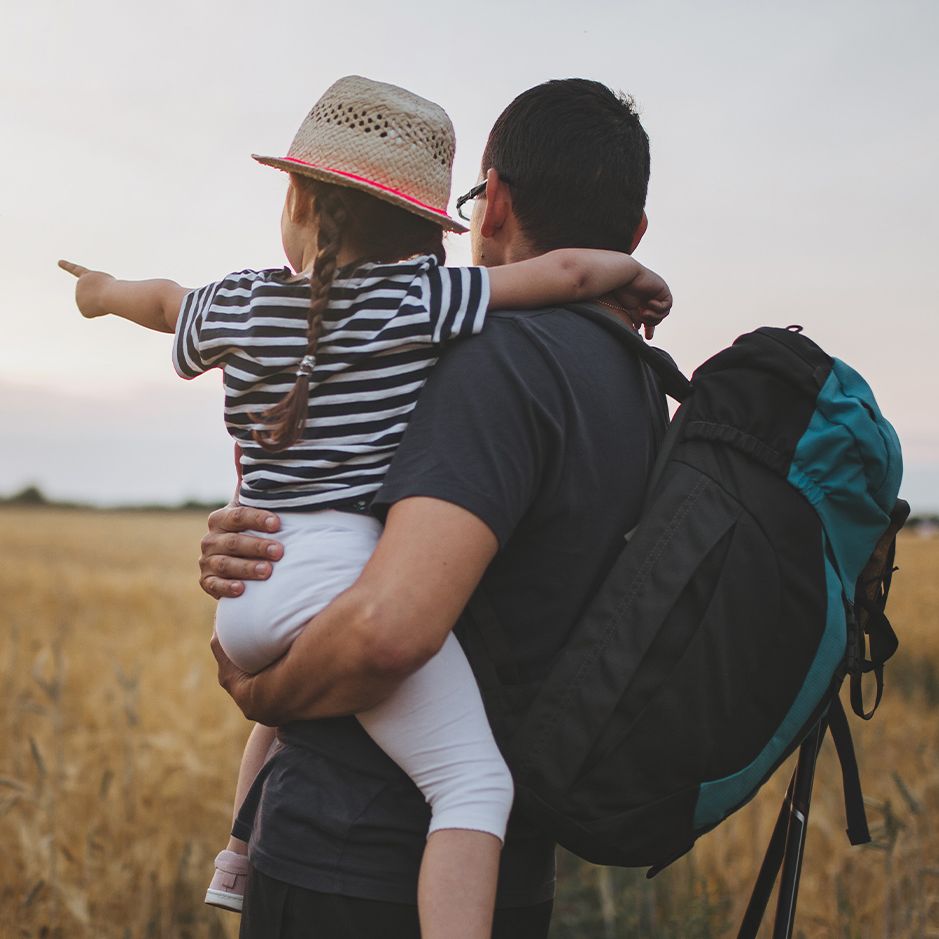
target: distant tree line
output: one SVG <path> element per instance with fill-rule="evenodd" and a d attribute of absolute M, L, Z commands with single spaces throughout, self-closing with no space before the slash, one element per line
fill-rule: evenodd
<path fill-rule="evenodd" d="M 178 511 L 196 511 L 211 512 L 225 503 L 218 501 L 207 502 L 189 499 L 175 504 L 147 503 L 104 507 L 73 501 L 49 499 L 38 486 L 31 484 L 6 497 L 0 496 L 0 507 L 25 507 L 69 509 L 89 509 L 101 511 L 151 511 L 155 512 Z"/>

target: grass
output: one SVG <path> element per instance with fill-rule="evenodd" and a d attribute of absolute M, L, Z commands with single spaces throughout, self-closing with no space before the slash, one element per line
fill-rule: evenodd
<path fill-rule="evenodd" d="M 223 939 L 237 934 L 237 917 L 205 907 L 201 901 L 215 855 L 227 834 L 232 788 L 247 725 L 217 685 L 208 645 L 213 605 L 197 588 L 195 558 L 204 524 L 203 514 L 120 514 L 9 508 L 0 512 L 3 538 L 0 561 L 0 700 L 7 727 L 0 749 L 0 937 Z M 876 844 L 852 849 L 844 836 L 839 771 L 828 745 L 822 753 L 816 785 L 795 935 L 809 939 L 926 939 L 939 936 L 939 549 L 939 541 L 907 537 L 901 543 L 890 611 L 902 648 L 888 668 L 885 701 L 871 725 L 853 725 Z M 564 854 L 559 860 L 561 883 L 551 939 L 634 937 L 709 939 L 734 936 L 789 774 L 782 769 L 750 805 L 701 841 L 691 854 L 650 882 L 642 872 L 594 868 Z"/>

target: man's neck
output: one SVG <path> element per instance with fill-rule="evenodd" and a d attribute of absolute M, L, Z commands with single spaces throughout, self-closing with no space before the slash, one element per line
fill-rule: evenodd
<path fill-rule="evenodd" d="M 506 254 L 506 259 L 503 263 L 514 263 L 534 258 L 544 253 L 531 245 L 526 239 L 512 244 Z"/>
<path fill-rule="evenodd" d="M 531 259 L 544 253 L 533 246 L 524 236 L 519 235 L 500 243 L 486 242 L 478 262 L 488 268 Z"/>

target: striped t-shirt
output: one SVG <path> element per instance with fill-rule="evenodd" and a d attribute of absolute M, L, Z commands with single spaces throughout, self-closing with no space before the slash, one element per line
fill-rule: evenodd
<path fill-rule="evenodd" d="M 307 351 L 307 316 L 310 299 L 309 281 L 295 280 L 288 269 L 237 272 L 187 294 L 182 301 L 173 348 L 174 367 L 187 380 L 215 367 L 223 370 L 226 426 L 242 449 L 240 503 L 253 507 L 296 510 L 332 508 L 364 509 L 381 484 L 424 383 L 443 343 L 480 332 L 489 303 L 489 280 L 485 268 L 443 268 L 430 256 L 393 264 L 366 264 L 340 270 L 332 286 L 315 357 L 306 427 L 297 443 L 280 452 L 268 452 L 253 441 L 251 431 L 268 429 L 250 417 L 281 399 L 294 385 L 299 362 Z"/>

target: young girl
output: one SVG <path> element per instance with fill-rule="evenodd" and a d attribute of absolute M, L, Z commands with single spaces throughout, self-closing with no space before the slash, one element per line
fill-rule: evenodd
<path fill-rule="evenodd" d="M 118 315 L 148 328 L 175 333 L 173 354 L 176 370 L 187 379 L 217 367 L 223 371 L 226 425 L 240 448 L 240 503 L 275 510 L 281 515 L 284 555 L 268 581 L 247 583 L 242 596 L 219 602 L 215 628 L 225 653 L 241 668 L 255 673 L 282 655 L 310 619 L 356 579 L 380 536 L 380 524 L 367 513 L 442 344 L 480 332 L 489 308 L 532 308 L 609 295 L 651 322 L 666 314 L 672 301 L 665 282 L 624 253 L 570 248 L 494 269 L 444 267 L 443 231 L 466 229 L 447 215 L 454 142 L 451 123 L 441 108 L 402 89 L 353 76 L 335 83 L 308 113 L 285 158 L 255 157 L 290 174 L 280 228 L 291 270 L 245 270 L 193 291 L 166 280 L 129 282 L 61 260 L 60 266 L 78 277 L 75 300 L 83 316 Z M 512 779 L 493 740 L 474 678 L 452 634 L 439 653 L 379 706 L 357 716 L 365 729 L 417 784 L 432 809 L 421 879 L 420 920 L 424 939 L 482 939 L 490 933 L 499 855 L 512 799 Z M 233 838 L 221 854 L 205 902 L 239 910 L 247 865 L 245 844 Z M 247 743 L 236 791 L 236 812 L 268 753 L 275 731 L 257 724 Z M 461 895 L 439 896 L 435 885 L 452 877 L 447 858 L 470 854 L 474 862 L 463 870 Z"/>

